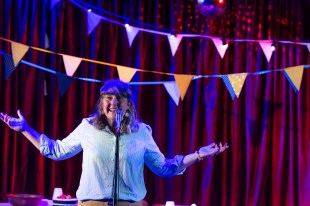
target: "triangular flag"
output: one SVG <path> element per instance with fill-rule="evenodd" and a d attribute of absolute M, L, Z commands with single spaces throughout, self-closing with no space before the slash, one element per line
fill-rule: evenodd
<path fill-rule="evenodd" d="M 88 28 L 88 34 L 92 33 L 92 32 L 94 29 L 98 24 L 101 20 L 103 18 L 99 15 L 95 14 L 90 11 L 91 12 L 87 12 L 87 16 Z"/>
<path fill-rule="evenodd" d="M 58 82 L 60 89 L 61 96 L 63 96 L 71 83 L 73 79 L 73 78 L 64 74 L 60 73 L 56 72 L 58 73 L 56 73 Z"/>
<path fill-rule="evenodd" d="M 247 73 L 240 73 L 236 74 L 232 74 L 228 75 L 228 78 L 233 89 L 235 94 L 237 97 L 238 98 L 242 89 L 244 83 L 247 76 Z"/>
<path fill-rule="evenodd" d="M 64 55 L 62 55 L 65 67 L 66 73 L 67 75 L 72 76 L 74 75 L 72 74 L 74 74 L 82 59 L 81 58 L 67 55 L 62 54 Z"/>
<path fill-rule="evenodd" d="M 129 43 L 130 48 L 134 39 L 138 33 L 139 32 L 139 28 L 134 27 L 130 26 L 125 26 L 126 30 Z"/>
<path fill-rule="evenodd" d="M 52 9 L 55 5 L 61 1 L 62 0 L 51 0 L 50 3 L 50 9 Z"/>
<path fill-rule="evenodd" d="M 232 99 L 234 100 L 236 96 L 233 88 L 227 75 L 224 75 L 220 77 L 223 79 L 223 80 L 229 92 Z"/>
<path fill-rule="evenodd" d="M 17 65 L 26 53 L 28 51 L 29 47 L 29 46 L 19 43 L 12 41 L 11 42 L 12 54 L 15 68 Z"/>
<path fill-rule="evenodd" d="M 179 34 L 177 35 L 168 34 L 167 36 L 170 46 L 172 54 L 172 56 L 174 56 L 179 45 L 182 39 L 182 35 Z"/>
<path fill-rule="evenodd" d="M 268 63 L 270 60 L 273 52 L 272 48 L 271 50 L 272 41 L 259 41 L 259 43 L 265 55 L 265 58 L 266 56 Z"/>
<path fill-rule="evenodd" d="M 171 98 L 172 98 L 176 105 L 178 106 L 180 97 L 180 94 L 177 86 L 175 82 L 164 82 L 164 85 Z"/>
<path fill-rule="evenodd" d="M 129 83 L 136 72 L 138 70 L 130 67 L 120 66 L 119 66 L 118 64 L 117 68 L 120 81 L 121 80 L 128 83 L 128 81 Z"/>
<path fill-rule="evenodd" d="M 212 38 L 212 40 L 214 44 L 222 59 L 223 59 L 223 58 L 228 47 L 228 46 L 227 42 L 224 46 L 223 44 L 223 40 L 218 38 Z"/>
<path fill-rule="evenodd" d="M 304 69 L 304 65 L 300 65 L 300 66 L 289 67 L 289 68 L 284 69 L 284 73 L 286 77 L 290 83 L 293 88 L 295 92 L 299 91 L 303 74 Z"/>
<path fill-rule="evenodd" d="M 47 49 L 50 47 L 49 38 L 46 32 L 45 34 L 45 44 L 44 48 Z"/>
<path fill-rule="evenodd" d="M 192 75 L 186 75 L 174 74 L 174 76 L 176 83 L 178 87 L 179 92 L 181 97 L 181 100 L 183 100 L 189 85 L 191 81 L 194 76 Z"/>
<path fill-rule="evenodd" d="M 3 54 L 4 58 L 4 70 L 5 78 L 8 79 L 11 74 L 15 71 L 15 69 L 12 56 L 7 54 Z"/>
<path fill-rule="evenodd" d="M 307 44 L 308 51 L 310 52 L 310 44 Z"/>

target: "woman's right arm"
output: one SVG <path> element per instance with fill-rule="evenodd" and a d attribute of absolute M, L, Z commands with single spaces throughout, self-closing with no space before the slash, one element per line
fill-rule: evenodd
<path fill-rule="evenodd" d="M 22 114 L 20 110 L 18 110 L 17 113 L 19 117 L 17 118 L 12 117 L 6 114 L 1 112 L 0 115 L 0 119 L 7 124 L 10 128 L 14 130 L 22 133 L 38 150 L 39 148 L 40 140 L 40 136 L 41 134 L 32 128 L 28 125 L 26 120 Z"/>

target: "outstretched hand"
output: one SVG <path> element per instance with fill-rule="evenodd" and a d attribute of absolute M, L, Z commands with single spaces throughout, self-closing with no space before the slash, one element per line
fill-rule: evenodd
<path fill-rule="evenodd" d="M 27 126 L 27 122 L 22 114 L 20 110 L 18 110 L 17 113 L 19 117 L 19 118 L 12 117 L 6 114 L 1 112 L 0 115 L 0 119 L 4 122 L 12 129 L 16 131 L 20 132 L 24 131 Z"/>
<path fill-rule="evenodd" d="M 205 157 L 217 155 L 223 152 L 229 147 L 227 143 L 226 142 L 223 146 L 222 143 L 220 143 L 217 145 L 216 143 L 212 143 L 208 145 L 200 148 L 198 151 L 201 158 L 205 158 Z"/>

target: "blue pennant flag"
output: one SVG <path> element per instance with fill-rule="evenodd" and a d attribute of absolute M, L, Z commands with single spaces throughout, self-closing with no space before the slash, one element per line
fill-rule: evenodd
<path fill-rule="evenodd" d="M 230 94 L 232 99 L 234 100 L 236 96 L 233 88 L 227 75 L 224 75 L 220 77 L 223 79 L 223 80 Z"/>
<path fill-rule="evenodd" d="M 7 54 L 3 54 L 4 58 L 4 70 L 5 78 L 8 79 L 9 77 L 15 70 L 14 64 L 12 56 Z"/>
<path fill-rule="evenodd" d="M 50 3 L 50 9 L 54 9 L 52 8 L 62 0 L 51 0 Z"/>
<path fill-rule="evenodd" d="M 61 96 L 63 96 L 71 83 L 73 79 L 73 78 L 64 74 L 60 73 L 56 73 L 58 82 L 60 89 Z"/>

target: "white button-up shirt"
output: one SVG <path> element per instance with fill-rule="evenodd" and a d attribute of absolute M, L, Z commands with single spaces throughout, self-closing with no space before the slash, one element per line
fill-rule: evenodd
<path fill-rule="evenodd" d="M 76 194 L 79 201 L 90 200 L 110 199 L 113 198 L 113 185 L 115 148 L 116 136 L 106 126 L 106 129 L 100 130 L 90 124 L 88 119 L 83 119 L 80 125 L 68 136 L 61 140 L 53 140 L 42 134 L 40 138 L 40 152 L 47 157 L 56 160 L 62 160 L 67 159 L 83 151 L 82 173 L 79 187 Z M 121 134 L 119 141 L 119 199 L 125 200 L 140 201 L 145 197 L 146 193 L 143 171 L 144 167 L 144 162 L 156 175 L 167 177 L 175 175 L 184 157 L 177 154 L 173 159 L 166 159 L 157 146 L 152 136 L 150 126 L 140 122 L 138 131 L 130 134 Z"/>

